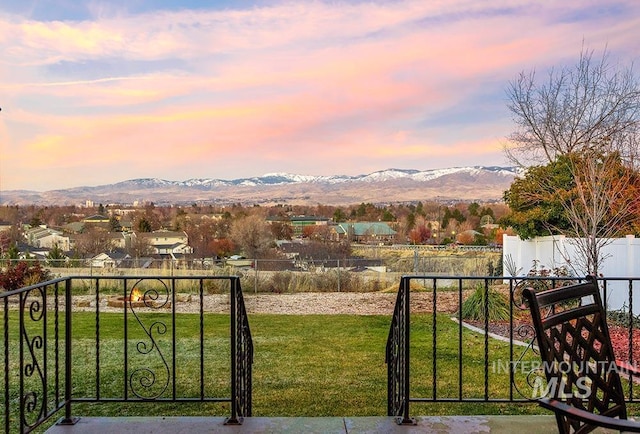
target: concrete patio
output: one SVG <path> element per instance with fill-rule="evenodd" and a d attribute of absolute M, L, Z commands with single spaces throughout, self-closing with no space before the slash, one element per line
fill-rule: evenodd
<path fill-rule="evenodd" d="M 75 426 L 53 426 L 46 431 L 47 434 L 100 434 L 117 433 L 121 434 L 134 433 L 138 434 L 161 433 L 173 434 L 214 433 L 234 434 L 243 433 L 337 433 L 398 434 L 433 433 L 446 434 L 477 433 L 510 434 L 518 432 L 547 434 L 557 432 L 555 420 L 552 415 L 498 416 L 420 416 L 416 417 L 417 426 L 398 426 L 391 417 L 251 417 L 245 419 L 242 426 L 227 426 L 223 425 L 225 419 L 221 417 L 127 417 L 117 418 L 93 417 L 81 418 Z M 595 433 L 612 433 L 617 431 L 605 430 L 596 430 Z"/>

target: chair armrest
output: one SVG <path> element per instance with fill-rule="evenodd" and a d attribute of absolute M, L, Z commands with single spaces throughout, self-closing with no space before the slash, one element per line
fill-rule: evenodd
<path fill-rule="evenodd" d="M 616 418 L 593 413 L 576 407 L 571 406 L 561 401 L 548 398 L 541 398 L 537 400 L 541 406 L 550 410 L 556 413 L 560 413 L 564 416 L 581 421 L 587 424 L 621 431 L 640 432 L 640 423 L 632 420 Z"/>
<path fill-rule="evenodd" d="M 640 375 L 640 370 L 639 370 L 633 365 L 626 362 L 620 360 L 616 360 L 615 362 L 618 369 L 626 374 L 631 375 Z"/>

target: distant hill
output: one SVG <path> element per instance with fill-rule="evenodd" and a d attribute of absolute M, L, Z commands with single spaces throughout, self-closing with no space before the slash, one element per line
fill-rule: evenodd
<path fill-rule="evenodd" d="M 376 204 L 433 200 L 446 201 L 468 200 L 487 201 L 499 201 L 519 172 L 515 167 L 496 167 L 477 166 L 430 170 L 387 169 L 364 175 L 307 176 L 284 173 L 271 173 L 258 177 L 225 180 L 212 178 L 171 181 L 154 178 L 135 179 L 107 185 L 79 187 L 41 192 L 18 190 L 0 192 L 0 205 L 60 205 L 83 204 L 88 200 L 104 204 L 116 203 L 125 205 L 140 202 L 152 202 L 158 205 L 199 203 L 224 205 L 233 203 L 270 205 L 274 204 L 341 205 L 359 204 L 363 202 Z"/>

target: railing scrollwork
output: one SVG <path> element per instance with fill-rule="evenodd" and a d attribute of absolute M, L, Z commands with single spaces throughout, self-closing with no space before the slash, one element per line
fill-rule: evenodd
<path fill-rule="evenodd" d="M 21 294 L 20 305 L 20 313 L 21 335 L 20 343 L 21 363 L 20 385 L 21 404 L 20 415 L 22 427 L 31 428 L 36 426 L 46 411 L 46 379 L 41 366 L 45 364 L 46 350 L 45 346 L 46 320 L 46 287 L 38 287 Z"/>
<path fill-rule="evenodd" d="M 139 340 L 136 344 L 137 353 L 143 356 L 157 355 L 161 364 L 160 368 L 147 366 L 134 369 L 129 376 L 129 386 L 132 393 L 137 397 L 144 400 L 155 400 L 162 396 L 166 391 L 170 383 L 170 367 L 158 343 L 157 338 L 165 334 L 168 328 L 165 322 L 154 320 L 147 328 L 138 310 L 140 305 L 146 309 L 160 309 L 170 303 L 170 291 L 165 281 L 157 279 L 160 284 L 161 292 L 154 287 L 150 289 L 141 289 L 143 280 L 139 279 L 129 291 L 126 301 L 126 305 L 134 316 L 138 324 L 145 334 L 147 340 Z M 162 383 L 156 384 L 157 380 L 162 378 Z M 157 301 L 162 297 L 161 303 Z"/>
<path fill-rule="evenodd" d="M 0 352 L 4 368 L 2 383 L 3 432 L 33 432 L 57 415 L 57 425 L 71 425 L 79 421 L 71 409 L 78 403 L 134 402 L 209 403 L 230 402 L 232 416 L 226 422 L 240 424 L 244 417 L 251 416 L 253 344 L 239 278 L 235 276 L 129 276 L 115 277 L 76 276 L 56 279 L 9 291 L 0 291 L 3 331 Z M 214 337 L 210 342 L 205 330 L 217 330 L 217 322 L 206 315 L 204 309 L 205 284 L 209 281 L 225 282 L 231 287 L 230 334 L 226 338 L 232 353 L 229 363 L 209 365 L 206 352 L 221 341 Z M 183 317 L 177 320 L 176 303 L 192 302 L 176 296 L 176 287 L 198 291 L 200 307 L 198 339 L 185 344 L 198 346 L 199 359 L 185 355 L 187 361 L 176 351 L 178 338 L 185 333 Z M 232 394 L 225 392 L 224 386 L 209 390 L 204 373 L 215 376 L 221 373 L 231 384 Z M 75 297 L 76 288 L 90 288 L 96 290 L 89 303 Z M 199 371 L 195 386 L 190 376 L 188 384 L 181 383 L 184 371 Z M 95 369 L 93 380 L 79 382 L 77 377 Z M 72 325 L 73 320 L 84 316 L 78 328 Z M 78 346 L 75 338 L 86 339 Z M 114 288 L 119 294 L 100 288 Z M 222 370 L 209 370 L 210 365 Z M 194 336 L 189 328 L 187 336 Z M 109 326 L 101 326 L 108 320 Z"/>

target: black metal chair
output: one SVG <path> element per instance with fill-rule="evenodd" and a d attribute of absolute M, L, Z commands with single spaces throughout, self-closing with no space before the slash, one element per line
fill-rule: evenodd
<path fill-rule="evenodd" d="M 597 281 L 592 275 L 583 283 L 536 292 L 533 288 L 525 289 L 524 294 L 529 305 L 542 361 L 542 368 L 546 378 L 545 395 L 537 399 L 540 405 L 554 412 L 560 433 L 587 433 L 599 427 L 632 432 L 640 432 L 640 423 L 628 419 L 624 393 L 620 374 L 636 375 L 640 373 L 627 363 L 623 363 L 615 360 L 604 310 Z"/>

